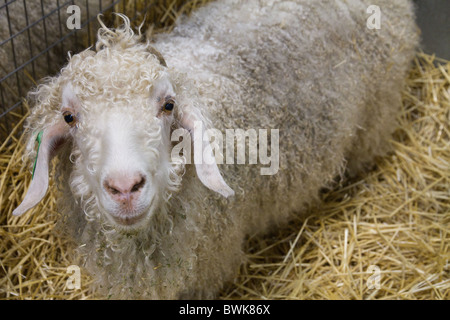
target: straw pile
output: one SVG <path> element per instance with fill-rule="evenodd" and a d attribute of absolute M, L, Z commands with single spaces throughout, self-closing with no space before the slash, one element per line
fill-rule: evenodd
<path fill-rule="evenodd" d="M 225 287 L 220 297 L 226 299 L 450 299 L 450 125 L 450 63 L 424 54 L 418 54 L 408 80 L 408 87 L 404 94 L 404 107 L 399 128 L 391 142 L 394 151 L 389 155 L 379 159 L 374 170 L 337 188 L 323 193 L 324 203 L 320 208 L 314 208 L 306 221 L 293 221 L 287 228 L 269 236 L 249 239 L 246 245 L 248 262 L 242 266 L 236 282 Z M 81 270 L 81 289 L 70 289 L 68 280 L 72 273 L 67 273 L 67 268 L 71 265 L 73 245 L 62 235 L 57 234 L 54 229 L 58 216 L 55 200 L 57 193 L 50 178 L 50 189 L 43 201 L 35 208 L 21 217 L 12 217 L 12 210 L 20 203 L 32 177 L 21 158 L 24 147 L 24 136 L 18 136 L 24 117 L 15 113 L 18 123 L 8 139 L 13 143 L 0 142 L 0 299 L 85 299 L 102 298 L 89 291 L 90 276 Z M 188 5 L 180 6 L 187 1 L 159 1 L 169 9 L 159 12 L 172 20 L 180 10 L 187 11 L 207 1 L 188 1 Z"/>

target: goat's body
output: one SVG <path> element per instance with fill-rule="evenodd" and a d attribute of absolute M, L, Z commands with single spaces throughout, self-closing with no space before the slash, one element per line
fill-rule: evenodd
<path fill-rule="evenodd" d="M 199 90 L 202 105 L 213 126 L 223 132 L 227 129 L 279 129 L 279 171 L 273 175 L 260 175 L 260 169 L 269 165 L 227 164 L 219 166 L 225 180 L 237 194 L 227 200 L 204 187 L 198 179 L 192 165 L 187 166 L 180 191 L 152 218 L 153 233 L 147 230 L 129 234 L 103 229 L 98 221 L 89 221 L 80 231 L 81 253 L 88 269 L 97 280 L 98 287 L 114 297 L 176 298 L 181 297 L 214 297 L 225 281 L 232 279 L 243 259 L 242 244 L 246 235 L 266 232 L 271 227 L 285 224 L 293 214 L 303 214 L 306 207 L 317 200 L 319 189 L 328 185 L 347 168 L 354 173 L 386 150 L 385 140 L 392 133 L 401 101 L 401 88 L 417 42 L 410 4 L 404 1 L 350 1 L 345 5 L 339 1 L 229 1 L 210 4 L 179 25 L 171 34 L 158 37 L 155 45 L 163 54 L 169 67 L 184 72 Z M 381 30 L 370 30 L 366 27 L 367 7 L 374 2 L 382 9 Z M 80 219 L 73 219 L 72 229 L 80 228 Z M 66 211 L 74 211 L 75 204 Z M 84 216 L 81 208 L 75 210 Z M 69 195 L 64 201 L 72 201 Z"/>

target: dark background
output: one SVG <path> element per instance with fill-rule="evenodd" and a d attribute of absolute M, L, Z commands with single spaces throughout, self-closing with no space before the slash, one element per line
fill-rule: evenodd
<path fill-rule="evenodd" d="M 414 0 L 416 7 L 417 22 L 422 32 L 421 38 L 422 40 L 422 47 L 425 53 L 432 54 L 434 53 L 438 57 L 450 60 L 450 0 Z"/>

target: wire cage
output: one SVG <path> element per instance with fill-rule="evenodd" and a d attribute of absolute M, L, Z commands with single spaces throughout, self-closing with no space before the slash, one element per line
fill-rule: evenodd
<path fill-rule="evenodd" d="M 74 54 L 83 50 L 94 43 L 99 24 L 97 18 L 99 14 L 104 15 L 102 19 L 108 27 L 112 27 L 117 19 L 111 13 L 118 12 L 126 13 L 132 22 L 140 24 L 146 16 L 146 21 L 155 22 L 155 16 L 158 10 L 157 5 L 169 1 L 141 0 L 4 0 L 0 5 L 0 138 L 2 142 L 7 138 L 15 124 L 21 119 L 26 111 L 23 105 L 27 92 L 38 83 L 39 79 L 56 74 L 68 58 L 68 52 Z M 72 23 L 76 17 L 78 13 L 79 24 Z"/>

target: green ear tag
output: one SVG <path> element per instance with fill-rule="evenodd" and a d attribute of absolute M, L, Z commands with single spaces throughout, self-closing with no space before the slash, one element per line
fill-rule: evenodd
<path fill-rule="evenodd" d="M 36 156 L 36 158 L 34 163 L 32 175 L 32 180 L 34 177 L 35 172 L 38 156 L 40 147 L 42 139 L 43 131 L 40 131 L 37 136 L 36 141 L 38 142 L 38 146 Z"/>

